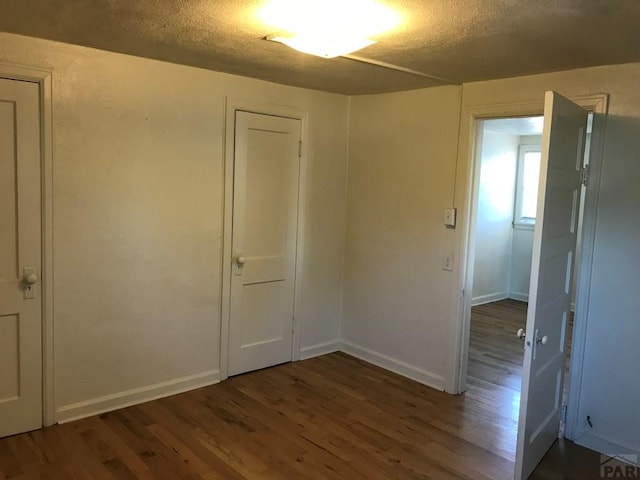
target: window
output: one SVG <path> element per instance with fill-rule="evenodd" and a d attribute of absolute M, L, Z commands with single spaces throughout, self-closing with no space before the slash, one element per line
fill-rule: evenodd
<path fill-rule="evenodd" d="M 541 159 L 540 145 L 521 145 L 519 151 L 514 219 L 514 226 L 527 227 L 532 228 L 535 224 L 536 217 L 540 171 Z"/>

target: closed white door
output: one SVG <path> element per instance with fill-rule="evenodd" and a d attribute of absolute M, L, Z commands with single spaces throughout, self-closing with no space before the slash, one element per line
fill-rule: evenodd
<path fill-rule="evenodd" d="M 301 124 L 300 120 L 238 111 L 235 120 L 235 140 L 233 214 L 231 286 L 231 303 L 229 337 L 229 376 L 291 361 L 292 355 L 295 268 L 297 233 Z"/>
<path fill-rule="evenodd" d="M 0 436 L 5 436 L 42 427 L 42 392 L 41 291 L 39 279 L 41 268 L 41 212 L 39 91 L 37 83 L 0 79 Z"/>
<path fill-rule="evenodd" d="M 520 480 L 527 479 L 558 436 L 559 432 L 565 358 L 566 331 L 570 313 L 572 278 L 575 255 L 587 117 L 587 111 L 554 92 L 546 92 L 538 211 L 535 229 L 526 334 L 515 472 L 515 479 Z"/>

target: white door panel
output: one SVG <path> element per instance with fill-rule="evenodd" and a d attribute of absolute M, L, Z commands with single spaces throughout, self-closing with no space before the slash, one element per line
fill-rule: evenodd
<path fill-rule="evenodd" d="M 41 288 L 38 280 L 41 270 L 41 220 L 39 95 L 37 84 L 0 78 L 0 437 L 42 427 L 42 391 Z M 25 281 L 30 274 L 32 285 Z"/>
<path fill-rule="evenodd" d="M 232 250 L 233 254 L 229 343 L 229 374 L 232 375 L 291 361 L 298 202 L 300 120 L 243 112 L 236 112 L 235 137 Z"/>
<path fill-rule="evenodd" d="M 527 479 L 558 436 L 559 432 L 565 358 L 565 339 L 571 301 L 571 290 L 581 187 L 581 175 L 588 112 L 554 92 L 546 92 L 538 214 L 535 228 L 526 334 L 515 474 L 516 480 Z"/>

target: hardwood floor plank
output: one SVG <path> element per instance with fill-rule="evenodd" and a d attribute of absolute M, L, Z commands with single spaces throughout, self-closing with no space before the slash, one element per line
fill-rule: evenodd
<path fill-rule="evenodd" d="M 468 393 L 458 396 L 445 394 L 342 353 L 336 353 L 238 376 L 216 385 L 105 414 L 0 440 L 0 479 L 23 480 L 47 479 L 108 480 L 289 480 L 293 479 L 330 480 L 398 480 L 433 479 L 504 480 L 512 478 L 519 394 L 515 377 L 519 374 L 518 351 L 523 349 L 512 330 L 521 305 L 507 303 L 502 310 L 490 306 L 480 310 L 472 330 Z M 533 478 L 567 478 L 586 480 L 597 462 L 593 460 L 577 469 L 566 463 L 565 446 L 554 449 Z M 495 322 L 491 315 L 498 317 L 497 335 L 512 343 L 505 349 L 498 339 L 487 338 Z M 572 463 L 585 450 L 570 445 Z"/>

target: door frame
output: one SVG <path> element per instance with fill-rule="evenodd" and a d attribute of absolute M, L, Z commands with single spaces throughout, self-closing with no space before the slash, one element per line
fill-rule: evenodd
<path fill-rule="evenodd" d="M 294 305 L 292 355 L 292 361 L 298 361 L 300 357 L 302 283 L 304 262 L 304 239 L 307 196 L 307 161 L 308 113 L 297 108 L 226 97 L 225 109 L 225 134 L 224 175 L 223 230 L 221 268 L 221 287 L 220 342 L 219 375 L 221 381 L 228 378 L 229 333 L 231 313 L 231 301 L 233 198 L 235 148 L 235 115 L 237 111 L 294 119 L 301 121 L 301 136 L 302 144 L 299 167 L 296 257 L 294 288 Z"/>
<path fill-rule="evenodd" d="M 43 389 L 42 408 L 42 422 L 44 427 L 56 424 L 55 411 L 54 386 L 54 348 L 53 275 L 53 140 L 52 117 L 52 90 L 53 72 L 49 70 L 0 62 L 0 77 L 6 79 L 31 82 L 37 84 L 39 89 L 40 123 L 40 151 L 41 161 L 40 165 L 41 199 L 41 255 L 42 321 L 42 375 Z"/>
<path fill-rule="evenodd" d="M 454 394 L 461 394 L 466 390 L 470 321 L 470 313 L 472 298 L 471 286 L 473 281 L 472 251 L 475 244 L 475 230 L 472 226 L 476 220 L 477 184 L 476 174 L 477 168 L 478 120 L 501 118 L 538 116 L 544 113 L 544 95 L 539 101 L 511 103 L 469 107 L 461 113 L 459 143 L 460 161 L 465 163 L 458 166 L 456 185 L 462 192 L 456 203 L 460 210 L 459 221 L 460 232 L 456 239 L 455 249 L 459 263 L 454 279 L 453 304 L 452 353 L 450 360 L 447 391 Z M 586 338 L 590 289 L 600 180 L 603 156 L 606 114 L 608 110 L 608 94 L 595 94 L 584 96 L 566 96 L 572 101 L 594 114 L 594 119 L 589 162 L 590 178 L 585 194 L 580 256 L 577 273 L 575 319 L 571 350 L 567 417 L 565 428 L 565 436 L 570 439 L 574 438 L 578 414 Z"/>

